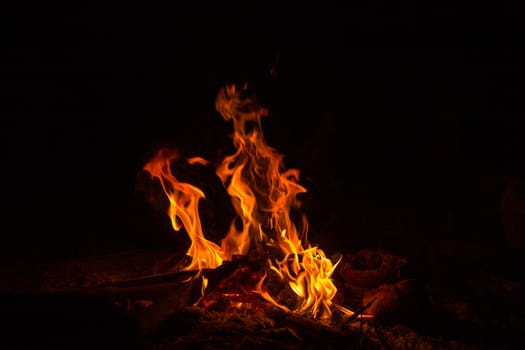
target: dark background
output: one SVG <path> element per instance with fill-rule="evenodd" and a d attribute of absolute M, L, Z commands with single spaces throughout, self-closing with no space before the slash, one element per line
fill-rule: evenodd
<path fill-rule="evenodd" d="M 38 263 L 131 249 L 159 249 L 178 245 L 181 233 L 172 233 L 166 215 L 153 209 L 140 190 L 140 169 L 155 149 L 163 145 L 181 146 L 188 155 L 212 156 L 227 148 L 231 126 L 216 113 L 213 102 L 219 89 L 229 82 L 246 82 L 271 113 L 263 122 L 268 143 L 286 155 L 286 166 L 300 168 L 303 183 L 309 191 L 304 204 L 311 221 L 311 240 L 333 251 L 394 244 L 416 251 L 434 239 L 451 237 L 469 240 L 501 239 L 497 203 L 508 178 L 523 175 L 523 113 L 519 25 L 521 8 L 517 1 L 499 1 L 489 7 L 408 2 L 369 1 L 350 7 L 304 6 L 290 10 L 268 3 L 216 9 L 202 3 L 192 8 L 50 8 L 4 11 L 1 68 L 1 118 L 2 204 L 0 255 L 4 266 Z M 222 228 L 224 214 L 217 208 L 215 228 Z"/>

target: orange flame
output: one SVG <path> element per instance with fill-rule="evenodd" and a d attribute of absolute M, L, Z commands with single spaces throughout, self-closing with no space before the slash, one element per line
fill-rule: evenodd
<path fill-rule="evenodd" d="M 171 172 L 171 165 L 173 161 L 180 158 L 178 152 L 166 149 L 162 149 L 144 166 L 144 170 L 148 171 L 152 177 L 157 178 L 169 200 L 169 205 L 168 214 L 170 218 L 173 229 L 177 231 L 184 227 L 191 240 L 191 244 L 187 253 L 192 259 L 191 263 L 185 268 L 188 270 L 201 270 L 207 268 L 215 268 L 221 265 L 223 260 L 221 249 L 214 243 L 206 239 L 203 232 L 198 209 L 199 200 L 205 198 L 204 193 L 198 188 L 190 184 L 178 181 Z M 187 160 L 190 165 L 196 162 L 203 164 L 207 163 L 202 159 L 195 158 Z"/>
<path fill-rule="evenodd" d="M 179 153 L 163 149 L 143 168 L 159 180 L 170 202 L 169 213 L 173 228 L 178 232 L 183 225 L 192 242 L 187 254 L 193 260 L 186 269 L 214 268 L 235 255 L 245 255 L 256 249 L 272 249 L 279 252 L 268 259 L 268 270 L 276 274 L 296 294 L 298 302 L 291 306 L 283 305 L 265 289 L 266 276 L 258 283 L 257 290 L 263 298 L 286 310 L 290 310 L 316 318 L 326 318 L 331 316 L 330 304 L 337 291 L 331 277 L 336 267 L 320 248 L 311 246 L 307 240 L 308 223 L 304 215 L 298 220 L 292 220 L 291 213 L 302 205 L 296 196 L 307 191 L 299 182 L 300 172 L 296 169 L 284 169 L 283 156 L 265 142 L 260 118 L 268 114 L 267 109 L 261 107 L 254 98 L 246 95 L 246 86 L 239 90 L 234 84 L 220 90 L 216 99 L 215 107 L 225 120 L 232 120 L 234 129 L 233 140 L 237 152 L 224 158 L 215 171 L 230 196 L 237 215 L 219 246 L 204 237 L 198 211 L 198 202 L 205 197 L 203 192 L 193 185 L 178 181 L 171 172 L 170 164 L 179 158 Z M 188 163 L 209 164 L 205 159 L 193 157 Z"/>

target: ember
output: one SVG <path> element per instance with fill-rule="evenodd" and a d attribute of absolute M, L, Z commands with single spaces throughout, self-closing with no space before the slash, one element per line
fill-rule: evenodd
<path fill-rule="evenodd" d="M 214 163 L 200 157 L 184 158 L 179 150 L 162 149 L 144 166 L 144 170 L 159 182 L 169 201 L 168 213 L 174 230 L 179 232 L 183 227 L 192 241 L 186 255 L 191 259 L 182 269 L 196 272 L 195 276 L 200 277 L 202 269 L 214 269 L 236 256 L 256 255 L 265 261 L 264 267 L 257 271 L 247 271 L 251 283 L 239 286 L 244 293 L 256 293 L 269 302 L 285 311 L 292 311 L 302 315 L 318 319 L 330 319 L 333 299 L 338 291 L 331 277 L 339 261 L 333 263 L 320 248 L 310 244 L 307 237 L 308 223 L 305 215 L 300 213 L 301 202 L 298 195 L 307 191 L 299 182 L 300 171 L 296 169 L 285 169 L 282 155 L 266 143 L 262 129 L 261 118 L 269 112 L 259 105 L 254 97 L 247 94 L 247 86 L 241 87 L 230 85 L 220 90 L 217 96 L 215 107 L 225 120 L 233 122 L 233 142 L 237 152 L 222 159 L 216 167 L 216 173 L 230 196 L 236 215 L 228 232 L 219 244 L 207 239 L 202 226 L 199 214 L 199 201 L 206 198 L 204 192 L 194 185 L 179 180 L 179 175 L 172 173 L 172 166 L 176 161 L 207 166 Z M 276 281 L 281 281 L 284 288 L 292 292 L 293 297 L 282 298 L 282 290 L 275 291 L 274 285 L 281 285 Z M 206 293 L 207 278 L 203 278 L 202 293 Z M 236 292 L 225 294 L 237 297 Z M 292 215 L 299 213 L 300 220 Z"/>

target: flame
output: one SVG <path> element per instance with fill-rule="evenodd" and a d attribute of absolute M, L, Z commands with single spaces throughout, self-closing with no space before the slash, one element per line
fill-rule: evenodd
<path fill-rule="evenodd" d="M 265 299 L 284 310 L 296 312 L 316 318 L 326 318 L 331 316 L 331 302 L 337 291 L 331 277 L 338 263 L 333 264 L 321 249 L 310 245 L 307 240 L 308 222 L 303 214 L 297 219 L 292 220 L 292 212 L 297 213 L 301 205 L 298 195 L 307 191 L 299 182 L 299 169 L 285 169 L 282 155 L 266 143 L 262 129 L 261 117 L 268 115 L 268 110 L 260 106 L 254 97 L 247 95 L 247 86 L 228 85 L 220 90 L 215 101 L 216 109 L 226 121 L 233 121 L 233 143 L 236 149 L 235 153 L 224 158 L 217 166 L 216 173 L 230 196 L 236 215 L 227 233 L 222 240 L 220 246 L 206 239 L 202 229 L 198 211 L 198 201 L 206 197 L 200 189 L 190 184 L 179 181 L 171 172 L 171 162 L 182 160 L 178 152 L 162 149 L 144 168 L 154 178 L 158 179 L 170 203 L 168 212 L 173 228 L 177 231 L 184 227 L 192 242 L 187 254 L 192 259 L 187 270 L 218 267 L 225 260 L 231 260 L 233 255 L 246 255 L 255 249 L 271 251 L 267 263 L 269 272 L 276 276 L 295 293 L 296 301 L 293 305 L 286 305 L 268 291 L 268 273 L 256 285 L 256 291 Z M 189 164 L 210 164 L 205 159 L 196 157 L 186 160 Z"/>
<path fill-rule="evenodd" d="M 178 232 L 183 226 L 191 239 L 191 244 L 186 255 L 192 257 L 192 262 L 185 268 L 188 270 L 196 270 L 200 271 L 206 268 L 215 268 L 221 265 L 224 259 L 220 247 L 205 238 L 202 229 L 198 208 L 199 200 L 205 198 L 204 193 L 198 188 L 190 184 L 179 181 L 174 176 L 171 171 L 171 166 L 172 162 L 180 159 L 179 152 L 163 148 L 158 151 L 156 155 L 144 166 L 144 170 L 150 173 L 152 177 L 158 179 L 169 201 L 168 214 L 170 218 L 173 229 Z M 207 164 L 203 159 L 197 158 L 187 160 L 190 165 L 196 163 Z"/>

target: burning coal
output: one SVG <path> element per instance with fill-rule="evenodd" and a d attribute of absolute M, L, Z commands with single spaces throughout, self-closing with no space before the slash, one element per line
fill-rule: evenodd
<path fill-rule="evenodd" d="M 236 151 L 219 162 L 214 170 L 230 197 L 236 216 L 220 244 L 207 240 L 199 215 L 199 201 L 206 198 L 204 192 L 192 184 L 180 181 L 172 171 L 172 163 L 177 162 L 210 166 L 211 162 L 199 157 L 184 159 L 178 150 L 162 149 L 143 167 L 153 178 L 159 182 L 169 201 L 168 213 L 173 229 L 179 232 L 183 227 L 192 241 L 186 255 L 191 259 L 185 270 L 196 271 L 196 276 L 204 269 L 214 269 L 237 256 L 244 256 L 257 252 L 264 252 L 264 268 L 252 290 L 281 309 L 314 318 L 322 319 L 331 317 L 332 300 L 338 291 L 331 278 L 338 262 L 333 263 L 320 248 L 311 245 L 307 240 L 308 223 L 304 213 L 298 219 L 290 213 L 300 212 L 301 202 L 297 195 L 307 191 L 299 182 L 299 169 L 284 169 L 283 155 L 266 143 L 260 119 L 268 114 L 268 110 L 260 106 L 254 97 L 247 95 L 246 86 L 240 88 L 232 84 L 221 89 L 216 98 L 215 107 L 225 120 L 233 122 L 233 141 Z M 285 302 L 274 294 L 271 284 L 278 280 L 294 293 L 294 302 Z"/>

